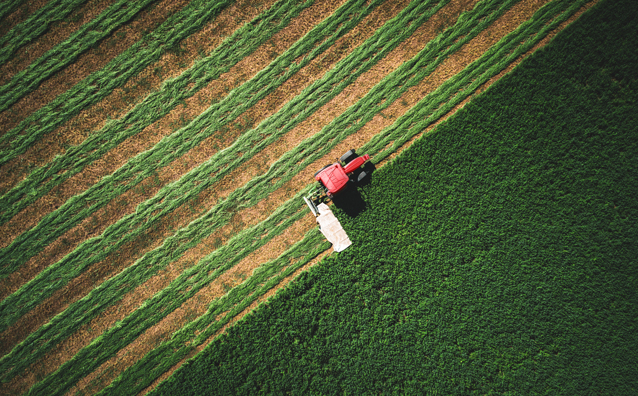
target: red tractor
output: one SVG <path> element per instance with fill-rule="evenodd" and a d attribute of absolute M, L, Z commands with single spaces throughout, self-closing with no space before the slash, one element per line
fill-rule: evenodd
<path fill-rule="evenodd" d="M 367 172 L 360 169 L 370 160 L 370 156 L 366 154 L 358 157 L 354 149 L 351 149 L 340 158 L 338 162 L 326 166 L 317 172 L 314 177 L 318 182 L 318 188 L 303 199 L 316 217 L 318 214 L 317 205 L 325 198 L 332 199 L 339 193 L 345 189 L 350 182 L 356 183 L 362 181 L 367 176 Z"/>

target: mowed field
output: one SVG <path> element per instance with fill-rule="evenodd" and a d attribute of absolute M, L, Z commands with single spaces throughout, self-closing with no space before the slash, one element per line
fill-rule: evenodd
<path fill-rule="evenodd" d="M 133 394 L 148 392 L 233 323 L 331 250 L 319 237 L 314 220 L 300 198 L 309 191 L 313 173 L 351 148 L 372 155 L 377 168 L 502 76 L 593 5 L 597 1 L 489 1 L 237 1 L 59 1 L 37 2 L 6 1 L 0 8 L 0 175 L 0 372 L 3 394 L 96 394 L 113 382 L 136 378 L 124 391 Z"/>

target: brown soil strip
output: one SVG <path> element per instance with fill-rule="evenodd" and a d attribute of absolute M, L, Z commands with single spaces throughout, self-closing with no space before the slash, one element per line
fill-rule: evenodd
<path fill-rule="evenodd" d="M 122 117 L 149 94 L 158 89 L 164 80 L 178 76 L 188 69 L 203 54 L 207 54 L 221 44 L 223 40 L 243 25 L 244 21 L 252 19 L 274 4 L 276 0 L 269 0 L 258 3 L 253 0 L 241 0 L 231 6 L 226 8 L 210 23 L 202 29 L 185 39 L 181 44 L 182 52 L 166 52 L 158 61 L 150 65 L 128 81 L 124 86 L 118 88 L 98 103 L 83 110 L 76 116 L 53 132 L 46 135 L 21 155 L 1 167 L 0 172 L 8 176 L 0 180 L 0 193 L 7 191 L 27 176 L 29 169 L 46 164 L 57 155 L 64 153 L 66 147 L 79 145 L 88 137 L 89 133 L 103 127 L 108 119 L 117 119 Z M 142 146 L 144 139 L 136 144 L 141 145 L 137 150 L 145 150 L 151 147 Z M 146 131 L 146 133 L 158 133 L 158 131 Z"/>
<path fill-rule="evenodd" d="M 26 1 L 15 9 L 11 14 L 7 15 L 5 19 L 0 20 L 0 36 L 3 36 L 20 23 L 24 21 L 32 14 L 36 11 L 44 6 L 47 2 L 47 0 L 38 0 L 34 1 Z"/>
<path fill-rule="evenodd" d="M 46 32 L 35 41 L 26 45 L 18 50 L 10 61 L 0 67 L 0 86 L 8 83 L 15 75 L 52 48 L 67 39 L 84 24 L 96 17 L 115 2 L 115 0 L 90 0 L 82 6 L 68 15 L 64 21 L 60 21 L 50 25 Z"/>
<path fill-rule="evenodd" d="M 6 111 L 0 113 L 1 132 L 7 131 L 13 128 L 35 110 L 42 107 L 85 78 L 90 74 L 102 68 L 109 62 L 133 44 L 141 39 L 145 31 L 154 29 L 166 20 L 169 16 L 182 8 L 187 4 L 189 0 L 162 0 L 139 12 L 130 22 L 117 29 L 108 36 L 100 41 L 97 46 L 80 55 L 76 61 L 42 82 L 38 88 L 21 99 Z"/>
<path fill-rule="evenodd" d="M 392 106 L 397 110 L 398 110 L 403 113 L 410 107 L 419 100 L 423 96 L 417 96 L 415 99 L 408 102 L 410 96 L 408 92 L 404 100 L 399 100 L 396 102 L 401 103 L 401 107 Z M 343 146 L 343 147 L 333 150 L 333 154 L 336 154 L 334 155 L 328 155 L 324 160 L 320 161 L 319 161 L 315 164 L 320 164 L 326 161 L 330 162 L 330 158 L 331 158 L 341 152 L 344 148 L 348 148 L 351 146 L 358 146 L 356 139 L 349 139 L 349 141 L 339 146 Z M 386 118 L 380 116 L 381 120 L 377 120 L 377 121 L 381 121 L 387 118 L 395 118 L 401 114 L 390 114 L 392 107 L 383 112 Z M 290 191 L 290 187 L 288 186 L 286 187 L 281 189 L 276 193 L 272 196 L 278 195 L 282 198 L 279 199 L 275 199 L 275 201 L 279 201 L 281 199 L 280 203 L 283 202 L 283 197 L 284 199 L 285 195 L 280 193 L 281 192 L 285 190 Z M 374 132 L 374 133 L 378 133 L 384 126 L 383 125 L 379 125 Z M 303 182 L 298 185 L 302 186 L 307 183 L 304 176 L 300 181 Z M 431 91 L 431 87 L 429 90 L 427 87 L 421 87 L 421 91 L 425 89 L 425 93 Z M 446 79 L 445 75 L 449 76 L 453 74 L 447 73 L 449 74 L 443 73 L 443 78 L 441 79 L 445 80 Z M 314 168 L 312 166 L 308 168 L 310 172 L 314 171 Z M 474 59 L 469 59 L 464 63 L 468 64 Z M 447 67 L 452 67 L 453 61 L 452 64 L 445 63 Z M 474 40 L 468 45 L 472 45 L 476 41 Z M 518 12 L 523 12 L 524 10 L 517 9 Z M 467 51 L 465 51 L 474 54 L 477 52 L 471 51 L 472 52 Z M 565 26 L 561 26 L 557 31 L 563 28 Z M 486 48 L 490 48 L 488 47 L 492 44 L 488 44 Z M 266 205 L 273 207 L 277 205 Z M 510 18 L 513 19 L 511 14 L 509 14 Z M 412 92 L 413 96 L 417 92 Z M 571 22 L 571 20 L 575 19 L 575 17 L 568 21 Z M 360 136 L 358 135 L 353 138 L 357 138 Z M 475 45 L 474 47 L 475 51 L 477 48 Z M 414 89 L 410 91 L 419 91 Z M 546 39 L 545 42 L 549 41 L 549 39 Z M 367 138 L 362 140 L 367 141 Z M 503 25 L 499 25 L 500 28 Z M 526 6 L 529 7 L 529 4 Z M 481 43 L 477 43 L 475 44 L 479 44 Z M 494 81 L 490 81 L 490 83 L 492 82 Z M 280 196 L 284 195 L 284 197 Z"/>

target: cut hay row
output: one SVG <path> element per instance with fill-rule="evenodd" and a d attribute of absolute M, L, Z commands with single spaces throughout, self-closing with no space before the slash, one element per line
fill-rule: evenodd
<path fill-rule="evenodd" d="M 19 7 L 26 1 L 24 0 L 9 0 L 11 1 L 7 1 L 0 3 L 0 20 L 4 20 L 4 18 L 5 18 Z"/>
<path fill-rule="evenodd" d="M 254 25 L 245 25 L 226 40 L 208 56 L 197 62 L 188 70 L 177 78 L 166 81 L 159 90 L 148 96 L 123 117 L 106 124 L 103 128 L 91 135 L 79 145 L 69 149 L 63 155 L 55 157 L 53 161 L 35 170 L 17 185 L 0 198 L 0 205 L 5 209 L 0 218 L 0 225 L 4 224 L 25 208 L 72 176 L 80 172 L 87 166 L 124 141 L 138 133 L 171 111 L 244 58 L 275 33 L 282 28 L 308 4 L 290 0 L 280 2 L 257 20 Z M 137 181 L 147 177 L 151 172 L 139 176 Z M 234 102 L 230 106 L 238 104 Z"/>
<path fill-rule="evenodd" d="M 454 27 L 445 30 L 409 61 L 401 65 L 338 117 L 272 163 L 267 172 L 254 177 L 165 241 L 163 245 L 145 254 L 131 266 L 107 281 L 34 332 L 0 360 L 4 382 L 9 381 L 44 357 L 48 351 L 109 306 L 116 304 L 126 294 L 230 221 L 235 213 L 260 204 L 301 172 L 324 157 L 340 144 L 434 71 L 443 61 L 491 24 L 516 2 L 512 1 L 498 6 L 481 1 L 473 11 L 462 15 Z M 98 238 L 87 240 L 62 260 L 48 268 L 2 302 L 4 330 L 89 266 L 100 261 L 153 226 L 163 216 L 186 204 L 279 139 L 345 89 L 442 8 L 444 1 L 434 6 L 413 2 L 394 19 L 317 81 L 254 129 L 247 131 L 228 148 L 221 151 L 176 181 L 161 188 L 153 198 L 139 205 L 136 212 L 119 220 Z M 243 231 L 185 272 L 128 316 L 97 338 L 31 389 L 32 394 L 47 388 L 55 394 L 68 390 L 127 345 L 229 269 L 241 259 L 280 233 L 304 214 L 298 194 L 265 221 Z M 105 393 L 135 393 L 142 390 L 214 334 L 226 323 L 291 272 L 326 248 L 316 230 L 280 257 L 265 264 L 240 286 L 221 298 L 213 300 L 206 314 L 191 321 L 169 341 L 152 350 L 141 360 L 126 369 Z M 578 9 L 584 2 L 553 1 L 491 49 L 481 58 L 426 97 L 365 147 L 380 160 L 469 96 Z M 196 134 L 206 127 L 209 135 L 221 129 L 219 119 L 233 121 L 257 102 L 229 101 L 240 97 L 233 91 L 224 99 L 239 109 L 218 106 L 217 112 L 204 112 L 181 130 L 185 137 L 171 145 L 156 145 L 156 157 L 129 162 L 133 171 L 119 180 L 139 182 L 146 178 L 144 166 L 156 167 L 166 165 L 203 141 Z M 71 198 L 70 212 L 58 211 L 51 228 L 40 227 L 41 233 L 15 240 L 2 253 L 15 253 L 13 271 L 29 260 L 18 256 L 28 252 L 32 257 L 62 235 L 57 225 L 66 223 L 65 213 L 76 214 L 75 224 L 88 215 L 83 210 L 84 202 Z M 106 202 L 124 191 L 117 182 L 93 188 L 91 197 Z M 316 52 L 315 57 L 334 44 L 323 38 L 300 54 Z M 281 85 L 294 72 L 289 69 L 279 76 Z M 112 197 L 103 193 L 109 185 L 116 189 Z M 267 233 L 274 224 L 286 224 Z M 302 57 L 299 69 L 309 63 Z M 338 29 L 327 24 L 329 34 Z M 286 67 L 293 68 L 296 62 L 288 62 Z"/>

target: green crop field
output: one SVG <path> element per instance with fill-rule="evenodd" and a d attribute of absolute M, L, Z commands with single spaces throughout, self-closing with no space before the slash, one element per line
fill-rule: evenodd
<path fill-rule="evenodd" d="M 50 0 L 34 10 L 24 1 L 2 3 L 0 114 L 0 377 L 4 394 L 136 394 L 154 390 L 165 394 L 255 392 L 413 392 L 430 386 L 433 393 L 599 393 L 617 394 L 634 392 L 631 344 L 635 344 L 633 249 L 636 142 L 635 53 L 636 7 L 629 2 L 573 0 L 395 0 L 166 1 Z M 370 154 L 378 168 L 369 185 L 345 197 L 335 210 L 356 245 L 341 253 L 318 257 L 330 251 L 301 198 L 310 191 L 313 172 L 351 148 Z M 467 105 L 388 164 L 388 159 L 468 101 Z"/>

